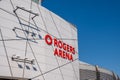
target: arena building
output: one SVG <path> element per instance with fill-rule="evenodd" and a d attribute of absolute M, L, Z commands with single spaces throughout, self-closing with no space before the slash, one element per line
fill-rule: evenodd
<path fill-rule="evenodd" d="M 79 64 L 79 69 L 80 73 L 79 71 L 80 75 L 80 80 L 120 80 L 119 76 L 112 71 L 96 66 L 98 65 L 94 66 L 87 63 L 83 62 L 80 61 Z"/>
<path fill-rule="evenodd" d="M 78 52 L 77 31 L 78 30 L 74 26 L 58 16 L 40 5 L 39 4 L 40 1 L 36 0 L 0 0 L 0 78 L 3 79 L 15 79 L 20 80 L 18 79 L 26 80 L 30 79 L 35 80 L 78 80 L 79 78 L 79 73 Z"/>
<path fill-rule="evenodd" d="M 78 58 L 78 45 L 77 32 L 77 28 L 73 25 L 55 14 L 47 9 L 40 5 L 41 1 L 39 0 L 0 0 L 0 80 L 75 80 L 98 79 L 100 78 L 95 78 L 95 75 L 89 77 L 89 70 L 94 71 L 92 72 L 96 71 L 93 68 L 97 69 L 95 67 L 91 68 L 81 65 L 81 63 Z M 108 75 L 108 76 L 112 74 L 104 72 L 101 68 L 100 72 L 102 70 L 104 74 Z M 114 80 L 119 78 L 114 78 L 116 79 L 108 79 L 110 80 Z M 84 70 L 88 70 L 88 72 L 86 71 Z"/>

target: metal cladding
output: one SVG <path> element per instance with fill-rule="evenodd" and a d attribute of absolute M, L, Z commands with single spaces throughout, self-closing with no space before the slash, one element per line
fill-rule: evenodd
<path fill-rule="evenodd" d="M 0 0 L 0 80 L 2 79 L 23 80 L 79 80 L 79 73 L 78 48 L 77 31 L 76 27 L 75 27 L 68 22 L 58 16 L 40 5 L 38 4 L 42 1 L 40 0 Z"/>
<path fill-rule="evenodd" d="M 120 80 L 118 76 L 118 75 L 111 71 L 107 70 L 103 68 L 97 67 L 99 66 L 95 66 L 82 62 L 80 62 L 79 65 L 80 79 L 81 80 Z"/>

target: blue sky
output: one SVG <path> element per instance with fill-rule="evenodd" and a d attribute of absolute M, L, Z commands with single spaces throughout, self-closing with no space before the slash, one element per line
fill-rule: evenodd
<path fill-rule="evenodd" d="M 43 0 L 43 1 L 42 5 L 60 16 L 66 20 L 76 25 L 78 30 L 79 52 L 81 61 L 84 61 L 93 65 L 98 65 L 104 68 L 106 68 L 115 72 L 120 76 L 120 0 Z"/>

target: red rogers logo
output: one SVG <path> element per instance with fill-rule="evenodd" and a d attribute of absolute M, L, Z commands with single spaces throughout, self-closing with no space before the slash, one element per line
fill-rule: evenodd
<path fill-rule="evenodd" d="M 53 44 L 55 48 L 54 49 L 54 55 L 60 57 L 64 59 L 69 59 L 67 60 L 73 61 L 73 56 L 75 53 L 75 48 L 67 44 L 62 41 L 55 38 L 53 38 L 49 35 L 47 35 L 49 34 L 45 35 L 45 41 L 48 45 L 52 45 Z"/>

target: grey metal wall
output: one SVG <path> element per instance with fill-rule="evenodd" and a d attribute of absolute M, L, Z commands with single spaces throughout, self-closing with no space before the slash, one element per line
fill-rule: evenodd
<path fill-rule="evenodd" d="M 88 79 L 95 80 L 96 78 L 96 72 L 95 71 L 87 70 L 80 69 L 80 80 L 90 80 Z"/>
<path fill-rule="evenodd" d="M 100 67 L 87 64 L 82 62 L 82 63 L 79 64 L 80 66 L 79 65 L 80 69 L 79 68 L 80 76 L 80 80 L 120 80 L 119 76 L 113 72 L 105 69 L 104 68 L 100 68 Z"/>
<path fill-rule="evenodd" d="M 110 74 L 100 72 L 100 75 L 96 74 L 97 72 L 98 71 L 86 70 L 80 69 L 80 80 L 120 80 L 119 78 L 114 76 L 115 75 L 108 75 Z M 99 79 L 97 79 L 97 76 L 99 76 Z"/>

